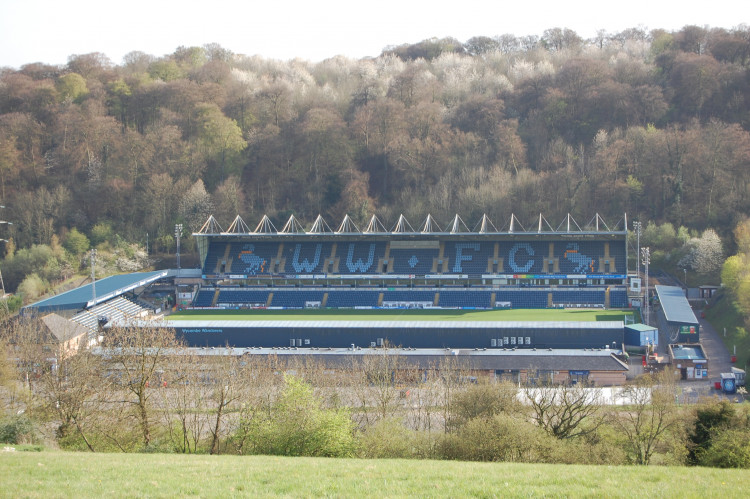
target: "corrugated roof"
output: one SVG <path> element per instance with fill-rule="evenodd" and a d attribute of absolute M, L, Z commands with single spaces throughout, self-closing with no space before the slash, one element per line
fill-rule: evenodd
<path fill-rule="evenodd" d="M 627 329 L 642 332 L 654 331 L 658 328 L 651 326 L 644 324 L 638 323 L 636 324 L 629 324 L 624 326 L 626 330 Z"/>
<path fill-rule="evenodd" d="M 168 271 L 149 272 L 125 274 L 112 276 L 95 281 L 96 299 L 92 298 L 92 287 L 91 283 L 46 299 L 24 307 L 25 311 L 31 310 L 42 312 L 56 310 L 77 310 L 99 303 L 155 281 L 166 276 Z"/>
<path fill-rule="evenodd" d="M 699 323 L 681 287 L 657 285 L 655 288 L 657 294 L 667 321 L 669 322 L 692 325 L 698 325 Z"/>
<path fill-rule="evenodd" d="M 255 321 L 229 320 L 171 320 L 167 319 L 156 323 L 145 321 L 139 325 L 146 326 L 176 328 L 338 328 L 346 328 L 350 329 L 375 327 L 389 329 L 402 329 L 406 327 L 416 329 L 431 329 L 442 328 L 465 329 L 515 329 L 522 328 L 553 329 L 568 328 L 601 330 L 602 329 L 623 329 L 623 321 L 600 321 L 578 322 L 550 321 L 546 322 L 496 321 L 408 321 L 368 321 L 364 320 L 340 321 L 289 320 L 275 321 L 271 320 Z"/>
<path fill-rule="evenodd" d="M 413 366 L 424 368 L 435 367 L 448 360 L 455 360 L 472 369 L 485 370 L 519 370 L 523 369 L 593 371 L 628 371 L 628 366 L 615 357 L 615 352 L 604 349 L 519 349 L 515 350 L 491 348 L 486 350 L 458 349 L 394 349 L 386 352 L 391 355 L 397 355 Z M 264 356 L 273 355 L 279 360 L 289 362 L 311 358 L 322 362 L 329 367 L 346 366 L 351 367 L 352 363 L 362 362 L 367 357 L 385 355 L 386 351 L 381 349 L 313 348 L 282 348 L 194 348 L 189 350 L 200 355 L 257 355 Z"/>

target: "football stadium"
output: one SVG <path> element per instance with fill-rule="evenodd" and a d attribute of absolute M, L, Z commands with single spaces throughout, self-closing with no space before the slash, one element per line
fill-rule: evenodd
<path fill-rule="evenodd" d="M 569 216 L 553 227 L 542 215 L 526 228 L 512 215 L 500 229 L 485 215 L 470 230 L 458 214 L 442 227 L 430 215 L 416 228 L 402 215 L 389 230 L 375 215 L 362 230 L 348 216 L 334 229 L 320 216 L 307 228 L 292 215 L 280 230 L 265 215 L 253 230 L 238 215 L 225 230 L 213 216 L 193 235 L 200 256 L 200 268 L 134 274 L 105 279 L 31 306 L 39 313 L 55 311 L 103 336 L 113 324 L 172 328 L 193 349 L 242 355 L 273 355 L 284 358 L 314 358 L 330 366 L 341 365 L 341 359 L 371 355 L 388 351 L 399 352 L 411 365 L 422 366 L 448 356 L 465 363 L 471 370 L 491 376 L 523 378 L 539 372 L 558 382 L 585 380 L 593 384 L 617 384 L 624 382 L 627 366 L 623 358 L 626 325 L 635 321 L 628 294 L 627 217 L 611 228 L 598 215 L 582 226 Z M 142 298 L 166 292 L 174 298 L 169 309 L 149 307 Z"/>

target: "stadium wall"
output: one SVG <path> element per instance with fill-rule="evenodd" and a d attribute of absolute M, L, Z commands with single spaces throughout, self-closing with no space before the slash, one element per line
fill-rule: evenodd
<path fill-rule="evenodd" d="M 567 323 L 541 322 L 492 322 L 478 323 L 456 322 L 395 322 L 369 323 L 349 321 L 213 321 L 202 323 L 198 321 L 169 321 L 165 325 L 172 328 L 192 347 L 270 347 L 326 348 L 367 347 L 389 345 L 414 348 L 504 348 L 545 349 L 622 348 L 624 337 L 624 323 L 616 321 Z"/>

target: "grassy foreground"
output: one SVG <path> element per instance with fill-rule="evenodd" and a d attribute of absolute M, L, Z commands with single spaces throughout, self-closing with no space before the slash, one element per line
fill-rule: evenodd
<path fill-rule="evenodd" d="M 97 454 L 58 452 L 3 452 L 0 446 L 0 497 L 132 497 L 137 496 L 160 497 L 191 496 L 210 497 L 263 496 L 346 497 L 514 497 L 682 497 L 746 497 L 746 488 L 750 473 L 746 471 L 679 467 L 627 467 L 453 462 L 417 460 L 379 460 L 230 456 L 147 454 Z"/>
<path fill-rule="evenodd" d="M 469 310 L 434 309 L 399 309 L 391 310 L 381 309 L 363 310 L 341 309 L 275 310 L 259 309 L 248 309 L 244 310 L 186 310 L 169 315 L 168 320 L 276 320 L 369 321 L 515 321 L 621 321 L 625 315 L 632 315 L 632 311 L 591 309 L 521 309 Z"/>

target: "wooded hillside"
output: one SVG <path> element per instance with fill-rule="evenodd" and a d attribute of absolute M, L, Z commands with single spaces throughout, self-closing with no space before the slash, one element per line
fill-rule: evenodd
<path fill-rule="evenodd" d="M 379 58 L 358 60 L 334 58 L 318 63 L 273 60 L 237 55 L 220 46 L 182 47 L 164 58 L 132 51 L 119 66 L 98 53 L 71 56 L 65 67 L 36 64 L 0 71 L 0 195 L 3 219 L 14 221 L 0 237 L 13 239 L 17 248 L 47 243 L 74 227 L 89 236 L 96 225 L 108 224 L 125 239 L 171 247 L 174 222 L 185 222 L 186 232 L 197 230 L 210 212 L 226 227 L 238 213 L 253 227 L 263 213 L 281 222 L 291 213 L 309 224 L 319 212 L 334 225 L 348 212 L 359 224 L 375 212 L 389 225 L 402 213 L 415 222 L 430 214 L 444 222 L 457 212 L 471 225 L 485 212 L 500 226 L 512 214 L 530 223 L 541 211 L 553 225 L 569 212 L 585 222 L 598 212 L 615 223 L 626 211 L 630 217 L 702 229 L 713 226 L 726 236 L 750 206 L 750 26 L 729 31 L 688 26 L 677 32 L 631 30 L 584 40 L 568 29 L 549 29 L 541 36 L 427 40 L 418 44 L 386 48 Z"/>

